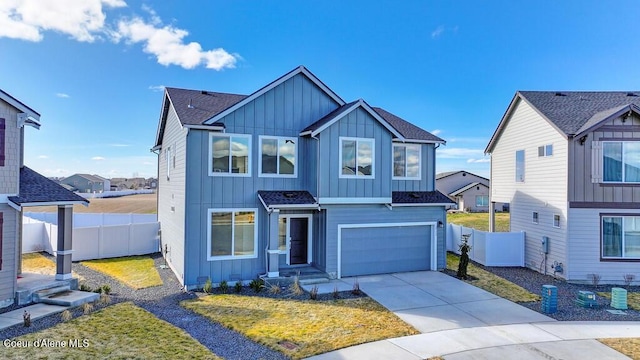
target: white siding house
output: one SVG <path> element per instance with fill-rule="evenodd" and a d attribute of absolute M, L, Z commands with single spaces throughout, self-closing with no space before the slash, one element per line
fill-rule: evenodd
<path fill-rule="evenodd" d="M 489 212 L 489 196 L 490 182 L 487 178 L 465 171 L 457 171 L 445 172 L 436 174 L 436 189 L 450 198 L 457 204 L 457 210 L 461 211 L 480 212 Z M 493 204 L 495 212 L 505 210 L 502 202 Z"/>
<path fill-rule="evenodd" d="M 572 281 L 588 281 L 591 273 L 601 275 L 604 282 L 622 282 L 625 273 L 633 273 L 638 265 L 631 261 L 640 260 L 640 255 L 609 257 L 603 255 L 603 217 L 637 212 L 639 197 L 630 196 L 640 190 L 637 183 L 602 182 L 591 175 L 602 171 L 602 152 L 592 154 L 592 141 L 614 140 L 640 138 L 640 133 L 634 133 L 635 111 L 638 97 L 622 93 L 598 92 L 517 92 L 487 147 L 486 152 L 491 154 L 491 202 L 510 202 L 511 231 L 525 231 L 525 262 L 527 266 L 540 272 L 558 275 Z M 620 116 L 633 118 L 624 125 L 619 121 Z M 619 123 L 619 133 L 612 132 L 613 121 Z M 625 204 L 616 202 L 624 199 L 623 193 L 629 194 Z M 636 240 L 630 234 L 628 244 Z M 615 193 L 620 193 L 621 197 L 615 198 Z M 593 169 L 592 162 L 598 164 Z M 623 111 L 612 111 L 619 108 Z"/>

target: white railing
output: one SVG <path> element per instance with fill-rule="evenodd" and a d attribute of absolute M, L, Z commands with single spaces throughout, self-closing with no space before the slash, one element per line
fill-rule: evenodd
<path fill-rule="evenodd" d="M 89 193 L 77 192 L 77 194 L 85 198 L 85 199 L 100 198 L 118 197 L 131 195 L 144 194 L 152 194 L 156 191 L 152 189 L 141 189 L 139 190 L 124 190 L 108 191 Z"/>
<path fill-rule="evenodd" d="M 447 233 L 447 250 L 459 254 L 459 246 L 462 241 L 462 235 L 469 235 L 468 242 L 471 247 L 469 254 L 470 259 L 486 266 L 524 266 L 524 249 L 525 232 L 486 232 L 473 229 L 454 224 L 448 224 Z"/>
<path fill-rule="evenodd" d="M 147 254 L 159 251 L 159 240 L 158 236 L 159 226 L 155 215 L 127 214 L 74 214 L 73 225 L 73 245 L 72 260 L 75 261 Z M 25 213 L 23 220 L 23 234 L 22 253 L 45 251 L 54 254 L 57 250 L 57 213 Z"/>

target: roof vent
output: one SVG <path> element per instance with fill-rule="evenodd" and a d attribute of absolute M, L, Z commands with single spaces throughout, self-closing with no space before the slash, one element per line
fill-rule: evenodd
<path fill-rule="evenodd" d="M 420 198 L 420 194 L 415 192 L 412 192 L 410 195 L 411 197 L 416 198 Z"/>
<path fill-rule="evenodd" d="M 202 90 L 201 93 L 203 95 L 209 95 L 208 91 L 204 90 Z"/>
<path fill-rule="evenodd" d="M 195 108 L 192 104 L 192 99 L 189 99 L 189 102 L 187 106 L 190 110 L 191 109 Z"/>
<path fill-rule="evenodd" d="M 556 91 L 555 96 L 567 96 L 567 95 L 561 92 L 557 92 Z"/>
<path fill-rule="evenodd" d="M 296 196 L 296 193 L 292 192 L 284 192 L 283 195 L 288 198 L 292 198 Z"/>
<path fill-rule="evenodd" d="M 632 92 L 628 92 L 626 95 L 626 96 L 631 97 L 638 97 L 638 95 Z"/>

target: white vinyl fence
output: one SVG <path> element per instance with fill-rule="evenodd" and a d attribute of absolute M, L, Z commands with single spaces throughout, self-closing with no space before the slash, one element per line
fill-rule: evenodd
<path fill-rule="evenodd" d="M 74 215 L 73 224 L 73 247 L 72 260 L 75 261 L 147 254 L 159 251 L 159 224 L 155 215 L 137 214 L 91 214 L 79 213 Z M 57 250 L 57 213 L 25 213 L 23 219 L 23 234 L 22 253 L 45 251 L 54 254 Z"/>
<path fill-rule="evenodd" d="M 448 224 L 447 233 L 447 250 L 460 254 L 459 247 L 462 241 L 462 235 L 470 235 L 468 239 L 468 244 L 472 246 L 469 255 L 470 259 L 486 266 L 524 266 L 524 248 L 525 232 L 486 232 L 473 229 L 454 224 Z"/>

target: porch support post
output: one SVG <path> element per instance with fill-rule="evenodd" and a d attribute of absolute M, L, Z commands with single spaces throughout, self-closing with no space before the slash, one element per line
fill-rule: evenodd
<path fill-rule="evenodd" d="M 489 232 L 495 232 L 495 202 L 490 202 L 489 213 Z"/>
<path fill-rule="evenodd" d="M 72 253 L 72 236 L 73 228 L 72 224 L 73 220 L 73 205 L 58 205 L 58 221 L 56 263 L 56 280 L 67 280 L 72 278 Z"/>
<path fill-rule="evenodd" d="M 268 241 L 268 248 L 267 252 L 268 262 L 267 275 L 271 278 L 275 277 L 279 277 L 279 256 L 280 258 L 279 249 L 278 239 L 279 231 L 279 210 L 276 209 L 269 213 L 269 223 L 268 230 L 269 234 Z"/>

